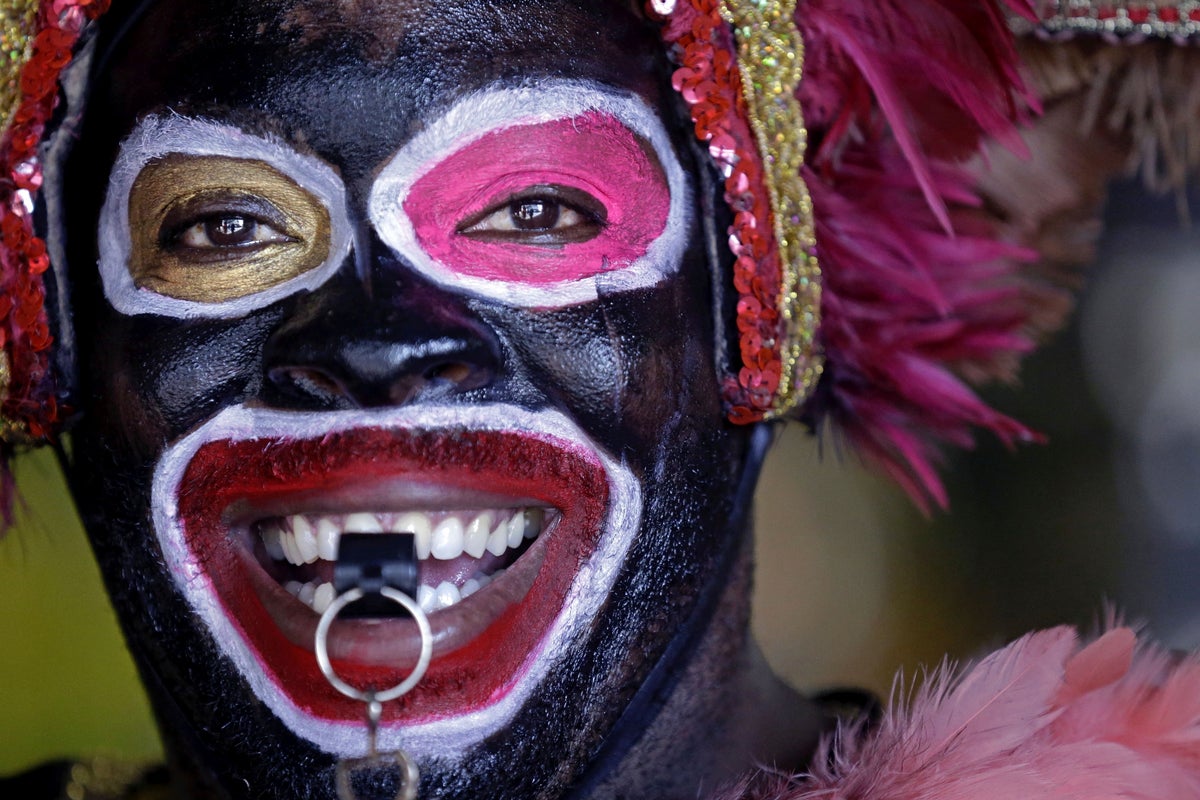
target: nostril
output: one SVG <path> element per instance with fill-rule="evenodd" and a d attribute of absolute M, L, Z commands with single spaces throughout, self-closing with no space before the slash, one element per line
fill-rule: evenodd
<path fill-rule="evenodd" d="M 288 395 L 295 397 L 317 398 L 332 403 L 349 397 L 346 387 L 337 378 L 318 368 L 302 367 L 278 367 L 268 370 L 268 376 L 272 383 Z"/>
<path fill-rule="evenodd" d="M 491 377 L 491 370 L 467 363 L 450 361 L 435 363 L 415 374 L 401 376 L 393 382 L 388 392 L 389 400 L 394 404 L 404 404 L 421 397 L 429 399 L 479 388 L 487 384 Z"/>
<path fill-rule="evenodd" d="M 470 365 L 460 362 L 451 362 L 453 363 L 438 364 L 425 371 L 425 377 L 428 382 L 438 381 L 447 382 L 460 386 L 469 381 L 472 376 L 473 370 Z"/>
<path fill-rule="evenodd" d="M 494 369 L 487 364 L 464 361 L 446 361 L 435 364 L 424 371 L 425 382 L 432 386 L 445 387 L 459 393 L 478 389 L 489 385 L 494 377 Z"/>

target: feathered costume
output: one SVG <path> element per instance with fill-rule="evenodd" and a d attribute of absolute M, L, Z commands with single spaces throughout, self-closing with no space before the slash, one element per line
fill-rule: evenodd
<path fill-rule="evenodd" d="M 1087 0 L 652 0 L 677 69 L 674 82 L 722 176 L 733 215 L 729 256 L 737 306 L 738 352 L 727 355 L 726 401 L 734 423 L 789 416 L 843 439 L 900 483 L 922 507 L 947 504 L 936 470 L 941 446 L 969 447 L 976 427 L 1010 443 L 1035 439 L 1035 433 L 983 403 L 971 387 L 989 380 L 1012 380 L 1017 362 L 1069 307 L 1070 266 L 1089 258 L 1087 237 L 1110 175 L 1137 168 L 1158 188 L 1175 187 L 1200 161 L 1200 140 L 1194 134 L 1200 94 L 1191 65 L 1197 53 L 1177 44 L 1200 34 L 1200 3 Z M 1130 628 L 1115 627 L 1088 645 L 1066 628 L 1031 634 L 961 672 L 942 666 L 910 698 L 902 687 L 880 723 L 847 725 L 823 746 L 808 774 L 789 775 L 763 770 L 719 797 L 756 799 L 925 800 L 1200 798 L 1200 662 L 1138 643 Z M 107 0 L 46 0 L 3 4 L 5 51 L 21 54 L 0 98 L 6 129 L 0 148 L 0 320 L 2 419 L 7 446 L 51 439 L 61 425 L 64 393 L 52 353 L 53 268 L 32 223 L 41 176 L 39 145 L 56 103 L 56 80 L 82 27 L 106 9 Z M 1024 142 L 1017 128 L 1032 124 Z"/>
<path fill-rule="evenodd" d="M 1116 627 L 1086 645 L 1070 627 L 1029 634 L 959 673 L 944 664 L 908 700 L 901 685 L 894 693 L 893 706 L 871 732 L 852 724 L 824 742 L 808 775 L 786 775 L 764 770 L 716 797 L 720 800 L 997 800 L 1184 800 L 1200 797 L 1200 659 L 1182 659 L 1137 639 L 1130 627 Z"/>
<path fill-rule="evenodd" d="M 806 75 L 798 90 L 811 149 L 803 173 L 812 196 L 823 292 L 818 340 L 826 362 L 821 380 L 798 413 L 816 428 L 826 423 L 906 488 L 918 503 L 947 502 L 935 470 L 940 445 L 970 446 L 972 428 L 983 427 L 1009 443 L 1035 437 L 1027 428 L 987 407 L 968 386 L 987 380 L 1012 378 L 1017 359 L 1060 322 L 1070 303 L 1071 267 L 1088 262 L 1106 181 L 1117 172 L 1141 172 L 1154 189 L 1176 189 L 1200 160 L 1194 52 L 1177 45 L 1200 31 L 1200 4 L 1094 3 L 968 3 L 943 0 L 866 3 L 808 0 L 794 15 L 805 44 Z M 1088 644 L 1069 627 L 1034 633 L 960 671 L 945 664 L 912 689 L 899 680 L 889 709 L 878 724 L 850 723 L 825 740 L 807 773 L 794 775 L 765 768 L 716 796 L 723 800 L 1063 800 L 1200 798 L 1200 659 L 1168 654 L 1124 627 L 1113 627 Z M 714 5 L 697 0 L 674 10 L 686 16 Z M 1004 33 L 1008 26 L 1030 35 L 1016 47 Z M 1012 125 L 1029 124 L 1030 153 Z"/>

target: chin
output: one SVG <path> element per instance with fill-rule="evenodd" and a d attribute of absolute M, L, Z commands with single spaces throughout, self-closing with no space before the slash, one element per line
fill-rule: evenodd
<path fill-rule="evenodd" d="M 366 753 L 364 706 L 335 691 L 318 670 L 313 639 L 320 611 L 333 599 L 332 569 L 340 533 L 409 532 L 416 533 L 421 603 L 434 630 L 433 660 L 426 675 L 408 695 L 385 706 L 380 733 L 380 749 L 403 749 L 419 760 L 446 760 L 447 753 L 465 753 L 506 727 L 556 669 L 579 659 L 642 525 L 642 489 L 636 477 L 560 413 L 486 404 L 430 406 L 394 410 L 303 413 L 236 405 L 225 410 L 164 451 L 154 471 L 152 502 L 155 535 L 176 588 L 252 692 L 293 734 L 322 752 L 355 757 Z M 403 681 L 415 661 L 421 640 L 411 619 L 337 620 L 330 629 L 330 652 L 336 671 L 354 685 L 381 690 Z"/>

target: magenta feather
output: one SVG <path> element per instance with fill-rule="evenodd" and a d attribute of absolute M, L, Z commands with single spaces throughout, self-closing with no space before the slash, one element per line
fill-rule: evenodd
<path fill-rule="evenodd" d="M 1034 347 L 1031 296 L 1038 292 L 1023 274 L 1035 254 L 1002 240 L 981 210 L 972 176 L 962 167 L 990 139 L 1020 149 L 1017 126 L 1036 102 L 1021 84 L 1015 50 L 999 1 L 887 0 L 872 3 L 805 0 L 796 16 L 806 42 L 806 77 L 799 91 L 813 143 L 805 176 L 812 193 L 824 290 L 820 339 L 828 360 L 823 384 L 803 415 L 816 430 L 827 421 L 867 458 L 900 483 L 922 508 L 947 502 L 937 471 L 943 445 L 971 447 L 975 427 L 990 430 L 1006 443 L 1034 440 L 1036 434 L 981 402 L 967 382 L 1011 378 L 1016 361 Z M 1010 9 L 1029 14 L 1028 3 L 1012 0 Z"/>
<path fill-rule="evenodd" d="M 899 481 L 923 507 L 928 497 L 945 506 L 946 499 L 936 472 L 939 444 L 970 447 L 973 427 L 987 427 L 1007 443 L 1035 439 L 1033 432 L 984 405 L 962 378 L 973 372 L 1003 373 L 1003 360 L 1032 350 L 1034 343 L 1025 333 L 1027 314 L 1025 295 L 1014 272 L 1028 252 L 994 239 L 975 209 L 958 201 L 969 182 L 958 168 L 938 163 L 930 172 L 959 235 L 947 236 L 925 203 L 901 155 L 883 148 L 873 155 L 858 147 L 843 153 L 839 169 L 826 175 L 811 171 L 807 175 L 815 208 L 825 290 L 821 339 L 827 358 L 826 390 L 819 397 L 818 417 L 831 421 L 857 449 Z"/>
<path fill-rule="evenodd" d="M 806 0 L 796 15 L 806 42 L 808 77 L 801 91 L 810 126 L 836 133 L 824 147 L 836 149 L 851 132 L 879 131 L 879 123 L 885 123 L 905 157 L 932 212 L 947 232 L 953 229 L 939 188 L 932 174 L 931 159 L 963 161 L 976 154 L 981 134 L 999 138 L 1010 146 L 1021 147 L 1012 123 L 1021 110 L 1013 90 L 1021 87 L 1016 55 L 1000 8 L 994 1 L 965 3 L 960 0 L 888 0 L 870 3 L 849 3 L 842 0 Z M 837 110 L 849 107 L 857 112 L 854 119 Z M 1027 4 L 1016 2 L 1012 6 L 1028 12 Z M 844 97 L 856 98 L 849 106 L 844 105 Z"/>

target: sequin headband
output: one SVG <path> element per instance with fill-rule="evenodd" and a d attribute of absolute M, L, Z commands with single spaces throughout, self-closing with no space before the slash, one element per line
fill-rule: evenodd
<path fill-rule="evenodd" d="M 44 274 L 50 266 L 45 241 L 34 233 L 35 198 L 43 179 L 39 153 L 46 127 L 58 101 L 58 80 L 85 25 L 108 9 L 109 0 L 14 0 L 0 4 L 0 44 L 5 62 L 0 74 L 0 111 L 5 127 L 0 143 L 0 347 L 0 435 L 5 443 L 42 441 L 56 434 L 63 416 L 51 363 L 52 337 L 45 307 Z"/>
<path fill-rule="evenodd" d="M 1029 0 L 981 0 L 964 4 L 934 0 L 650 0 L 646 10 L 661 23 L 663 39 L 676 66 L 673 81 L 721 177 L 732 218 L 729 239 L 732 284 L 737 294 L 738 353 L 732 354 L 724 389 L 730 420 L 745 424 L 790 414 L 815 428 L 833 427 L 870 460 L 877 462 L 921 501 L 945 502 L 933 467 L 941 444 L 967 445 L 974 427 L 988 428 L 1005 441 L 1031 438 L 1029 430 L 982 404 L 967 383 L 1007 375 L 1015 358 L 1032 347 L 1027 290 L 1020 285 L 1020 264 L 1029 254 L 1003 242 L 978 211 L 973 178 L 957 165 L 977 152 L 986 138 L 1015 142 L 1014 125 L 1033 102 L 1020 83 L 1008 14 L 1034 21 Z M 57 81 L 85 24 L 107 10 L 107 0 L 0 0 L 6 62 L 0 101 L 7 127 L 0 145 L 0 346 L 0 421 L 6 443 L 44 440 L 58 432 L 64 416 L 56 389 L 43 277 L 50 262 L 32 223 L 42 177 L 39 148 L 58 99 Z"/>

